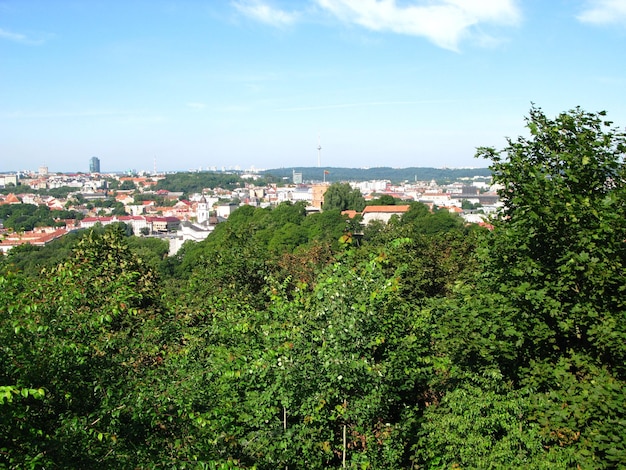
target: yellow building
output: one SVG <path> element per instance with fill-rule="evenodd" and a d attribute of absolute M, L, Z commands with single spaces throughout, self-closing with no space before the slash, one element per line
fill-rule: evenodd
<path fill-rule="evenodd" d="M 317 183 L 312 185 L 312 206 L 317 207 L 315 208 L 321 209 L 324 202 L 324 195 L 326 191 L 330 185 L 330 183 Z"/>

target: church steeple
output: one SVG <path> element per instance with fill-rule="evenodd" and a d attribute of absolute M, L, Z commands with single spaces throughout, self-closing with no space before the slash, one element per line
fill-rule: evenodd
<path fill-rule="evenodd" d="M 197 223 L 201 224 L 209 220 L 209 205 L 207 200 L 203 194 L 198 203 L 197 210 Z"/>

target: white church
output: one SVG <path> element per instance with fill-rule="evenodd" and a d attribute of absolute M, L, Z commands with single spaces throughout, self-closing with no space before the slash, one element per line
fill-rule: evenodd
<path fill-rule="evenodd" d="M 171 256 L 175 254 L 185 242 L 190 240 L 196 242 L 206 239 L 210 233 L 214 230 L 218 223 L 225 221 L 228 216 L 236 207 L 232 207 L 233 205 L 223 205 L 218 206 L 215 215 L 211 215 L 211 208 L 218 202 L 218 198 L 208 198 L 203 194 L 197 203 L 196 218 L 196 222 L 185 221 L 181 222 L 179 230 L 176 232 L 176 236 L 170 239 L 169 255 Z"/>

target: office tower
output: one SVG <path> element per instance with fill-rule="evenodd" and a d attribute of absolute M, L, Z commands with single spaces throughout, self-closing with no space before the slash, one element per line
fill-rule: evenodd
<path fill-rule="evenodd" d="M 93 156 L 90 160 L 90 166 L 89 164 L 90 173 L 100 173 L 100 162 L 99 158 Z"/>

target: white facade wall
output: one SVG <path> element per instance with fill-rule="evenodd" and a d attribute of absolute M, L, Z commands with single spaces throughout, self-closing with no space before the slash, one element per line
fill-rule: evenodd
<path fill-rule="evenodd" d="M 294 190 L 291 194 L 291 200 L 295 202 L 304 201 L 309 203 L 313 201 L 313 196 L 312 189 L 308 188 L 307 190 Z"/>
<path fill-rule="evenodd" d="M 216 213 L 218 217 L 229 218 L 227 217 L 239 207 L 235 205 L 228 205 L 222 204 L 224 205 L 218 205 L 216 209 Z"/>

